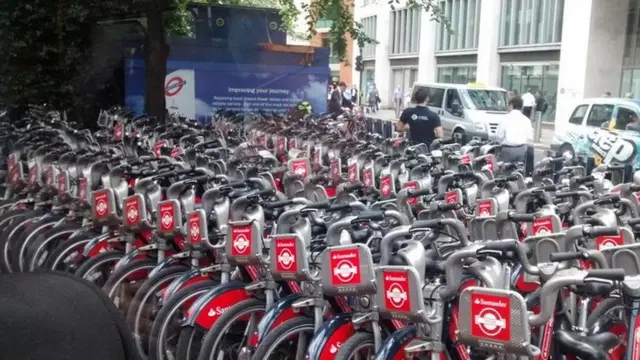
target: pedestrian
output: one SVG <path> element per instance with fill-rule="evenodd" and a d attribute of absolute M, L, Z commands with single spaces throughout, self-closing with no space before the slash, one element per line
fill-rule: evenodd
<path fill-rule="evenodd" d="M 410 87 L 405 94 L 404 105 L 404 107 L 405 109 L 410 107 L 411 106 L 412 88 Z"/>
<path fill-rule="evenodd" d="M 399 117 L 402 105 L 403 95 L 399 85 L 395 88 L 393 96 L 394 102 L 395 107 L 396 117 Z"/>
<path fill-rule="evenodd" d="M 345 108 L 353 109 L 353 92 L 352 88 L 348 88 L 347 90 L 342 93 L 342 107 Z"/>
<path fill-rule="evenodd" d="M 522 111 L 522 112 L 526 117 L 531 118 L 532 116 L 532 110 L 535 108 L 536 104 L 535 96 L 531 93 L 531 89 L 529 88 L 528 88 L 526 93 L 522 95 L 523 106 Z"/>
<path fill-rule="evenodd" d="M 527 151 L 527 143 L 533 140 L 533 130 L 530 119 L 524 115 L 522 111 L 523 107 L 523 99 L 519 96 L 514 96 L 508 103 L 509 113 L 502 118 L 496 132 L 497 141 L 501 144 L 501 150 L 499 156 L 499 161 L 515 164 L 520 162 L 524 163 Z"/>
<path fill-rule="evenodd" d="M 548 107 L 548 104 L 544 98 L 542 93 L 539 89 L 535 92 L 536 106 L 536 111 L 541 113 L 543 114 L 547 111 Z"/>
<path fill-rule="evenodd" d="M 343 95 L 342 95 L 346 89 L 346 85 L 342 80 L 338 86 L 338 87 L 334 89 L 330 96 L 329 105 L 329 110 L 335 118 L 342 113 L 342 109 Z"/>
<path fill-rule="evenodd" d="M 352 89 L 352 95 L 353 101 L 357 103 L 358 104 L 360 104 L 359 93 L 358 88 L 354 86 Z"/>
<path fill-rule="evenodd" d="M 508 100 L 509 99 L 510 99 L 514 97 L 514 92 L 511 90 L 510 89 L 507 93 Z"/>
<path fill-rule="evenodd" d="M 438 114 L 432 111 L 427 107 L 428 99 L 428 93 L 426 89 L 417 89 L 414 96 L 415 107 L 408 108 L 403 111 L 396 125 L 397 132 L 409 132 L 409 138 L 411 143 L 415 145 L 420 144 L 426 144 L 428 148 L 434 140 L 443 137 L 443 130 L 441 124 L 441 120 Z"/>
<path fill-rule="evenodd" d="M 376 112 L 378 107 L 378 103 L 379 97 L 377 88 L 374 82 L 369 93 L 369 105 L 372 113 Z"/>

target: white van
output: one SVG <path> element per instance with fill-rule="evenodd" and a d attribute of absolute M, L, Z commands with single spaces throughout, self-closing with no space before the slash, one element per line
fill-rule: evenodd
<path fill-rule="evenodd" d="M 455 134 L 461 136 L 465 142 L 475 138 L 493 140 L 502 117 L 507 114 L 508 99 L 506 90 L 495 87 L 490 87 L 479 84 L 466 84 L 422 83 L 416 82 L 413 87 L 412 103 L 415 103 L 415 92 L 419 89 L 426 89 L 429 94 L 428 108 L 440 115 L 445 137 L 449 137 Z"/>

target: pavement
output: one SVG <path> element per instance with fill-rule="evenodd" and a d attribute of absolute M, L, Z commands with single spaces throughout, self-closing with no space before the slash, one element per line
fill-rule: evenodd
<path fill-rule="evenodd" d="M 543 123 L 542 125 L 540 141 L 533 144 L 535 149 L 536 149 L 536 153 L 544 154 L 545 151 L 550 150 L 550 144 L 553 137 L 554 131 L 554 124 L 550 123 Z M 382 109 L 373 114 L 366 114 L 367 117 L 376 118 L 383 120 L 390 121 L 396 121 L 397 119 L 396 115 L 394 110 L 388 109 Z"/>

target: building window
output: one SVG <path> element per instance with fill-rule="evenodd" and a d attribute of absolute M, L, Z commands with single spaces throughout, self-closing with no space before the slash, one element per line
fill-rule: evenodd
<path fill-rule="evenodd" d="M 400 9 L 391 12 L 391 30 L 389 46 L 389 55 L 417 55 L 419 51 L 419 41 L 420 29 L 421 9 Z"/>
<path fill-rule="evenodd" d="M 364 34 L 371 38 L 375 40 L 376 38 L 377 16 L 372 16 L 361 19 L 361 22 L 363 29 Z M 366 44 L 362 50 L 362 57 L 365 59 L 371 59 L 375 58 L 375 54 L 376 44 Z"/>
<path fill-rule="evenodd" d="M 561 43 L 562 23 L 564 4 L 564 0 L 502 0 L 501 31 L 500 43 L 502 47 Z"/>
<path fill-rule="evenodd" d="M 329 61 L 330 59 L 330 64 L 335 64 L 340 63 L 340 62 L 338 58 L 333 52 L 332 46 L 329 38 L 325 37 L 323 37 L 321 41 L 322 41 L 322 46 L 323 48 L 327 48 L 330 50 Z"/>
<path fill-rule="evenodd" d="M 442 83 L 455 84 L 465 84 L 475 82 L 476 78 L 476 73 L 477 67 L 474 65 L 464 65 L 460 66 L 459 65 L 455 66 L 438 66 L 438 82 Z"/>
<path fill-rule="evenodd" d="M 437 40 L 437 51 L 471 50 L 477 49 L 479 36 L 481 0 L 446 0 L 439 2 L 440 9 L 444 12 L 445 16 L 450 20 L 451 26 L 454 33 L 450 34 L 443 24 L 439 24 Z"/>
<path fill-rule="evenodd" d="M 522 94 L 529 90 L 532 94 L 536 91 L 540 90 L 544 99 L 548 105 L 547 111 L 543 115 L 542 120 L 552 122 L 555 118 L 558 83 L 559 65 L 555 64 L 535 64 L 531 65 L 511 64 L 502 64 L 501 85 L 504 89 L 511 90 L 518 94 Z"/>

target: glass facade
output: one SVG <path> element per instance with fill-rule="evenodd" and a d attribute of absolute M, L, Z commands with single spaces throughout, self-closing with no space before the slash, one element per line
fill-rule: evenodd
<path fill-rule="evenodd" d="M 555 117 L 557 98 L 559 68 L 559 64 L 533 64 L 529 65 L 517 64 L 502 64 L 501 79 L 501 87 L 507 90 L 511 90 L 516 91 L 519 95 L 529 90 L 533 93 L 539 89 L 542 93 L 543 97 L 548 104 L 548 108 L 543 117 L 543 121 L 554 121 Z"/>
<path fill-rule="evenodd" d="M 564 0 L 502 0 L 501 30 L 500 43 L 501 47 L 552 44 L 560 43 L 562 31 L 562 23 L 564 4 Z"/>
<path fill-rule="evenodd" d="M 418 55 L 419 49 L 419 39 L 421 24 L 421 9 L 401 9 L 392 11 L 390 19 L 391 32 L 389 42 L 389 55 Z"/>
<path fill-rule="evenodd" d="M 393 94 L 396 88 L 399 87 L 403 93 L 409 92 L 413 85 L 417 81 L 418 73 L 418 68 L 392 68 L 392 81 L 388 96 L 386 99 L 381 99 L 385 104 L 388 100 L 390 105 L 393 98 Z"/>
<path fill-rule="evenodd" d="M 363 32 L 369 37 L 373 39 L 377 39 L 376 38 L 377 16 L 372 16 L 364 18 L 360 21 L 363 28 Z M 362 55 L 363 59 L 371 59 L 375 58 L 375 54 L 376 44 L 366 44 L 362 50 Z"/>
<path fill-rule="evenodd" d="M 445 0 L 438 3 L 445 16 L 450 22 L 454 33 L 450 34 L 446 29 L 443 23 L 438 26 L 437 46 L 437 51 L 446 51 L 469 50 L 477 49 L 479 36 L 480 11 L 481 7 L 481 0 Z"/>
<path fill-rule="evenodd" d="M 623 97 L 630 93 L 635 98 L 640 98 L 640 0 L 630 0 L 630 8 L 627 17 L 627 25 L 624 52 L 621 84 L 618 95 Z"/>
<path fill-rule="evenodd" d="M 457 84 L 463 84 L 472 83 L 476 81 L 476 74 L 477 66 L 473 65 L 465 65 L 461 66 L 438 66 L 437 76 L 438 82 L 442 83 Z"/>

